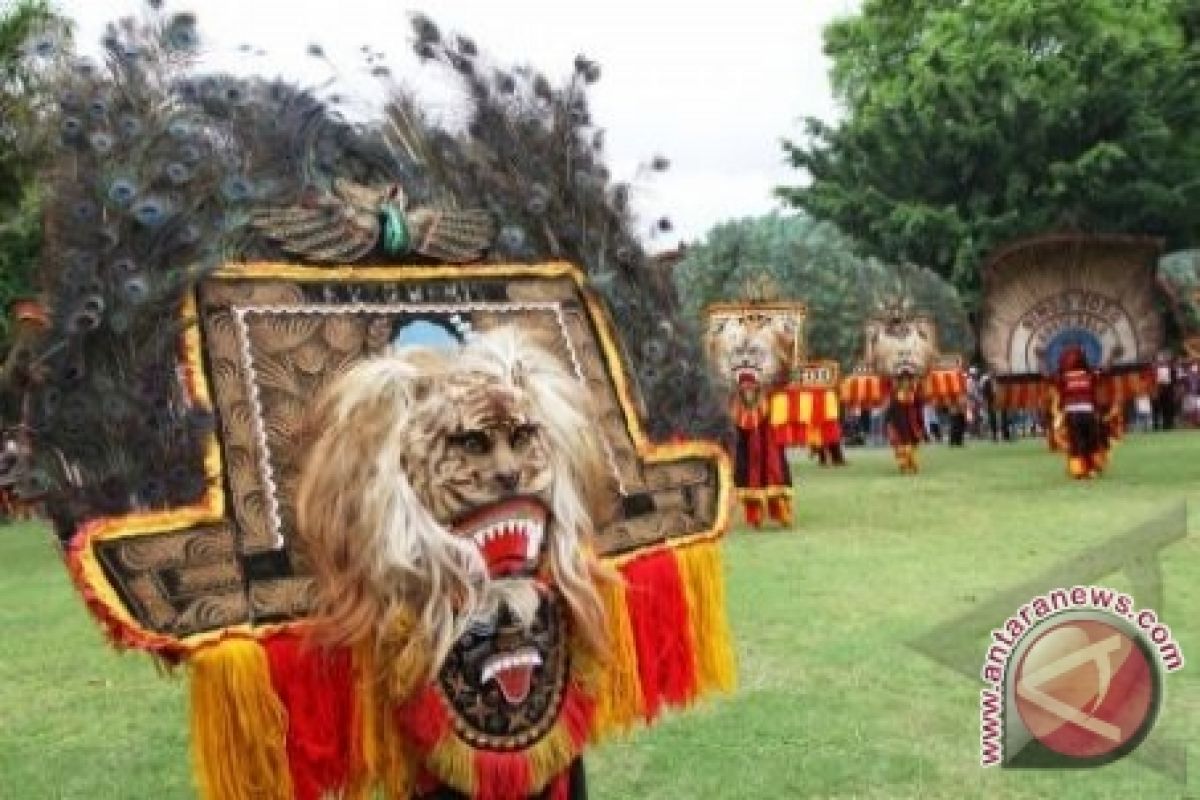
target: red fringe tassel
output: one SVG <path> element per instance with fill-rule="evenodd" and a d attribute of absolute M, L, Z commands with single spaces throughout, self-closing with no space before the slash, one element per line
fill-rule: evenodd
<path fill-rule="evenodd" d="M 590 736 L 595 709 L 595 701 L 584 693 L 576 684 L 572 683 L 569 687 L 564 697 L 560 717 L 576 749 L 581 751 Z"/>
<path fill-rule="evenodd" d="M 547 800 L 570 800 L 570 768 L 561 773 L 551 781 L 547 795 Z"/>
<path fill-rule="evenodd" d="M 297 635 L 279 634 L 263 640 L 262 645 L 267 652 L 272 684 L 288 715 L 287 752 L 296 800 L 317 800 L 342 790 L 348 785 L 354 729 L 354 685 L 351 659 L 348 650 L 324 651 L 314 648 Z"/>
<path fill-rule="evenodd" d="M 638 669 L 643 691 L 646 718 L 649 722 L 656 718 L 664 703 L 675 706 L 682 705 L 694 698 L 697 689 L 694 650 L 690 631 L 687 601 L 677 563 L 673 554 L 666 550 L 626 564 L 620 569 L 628 584 L 627 595 L 629 615 L 637 653 Z"/>
<path fill-rule="evenodd" d="M 397 709 L 396 714 L 401 727 L 410 737 L 413 744 L 421 754 L 429 754 L 448 733 L 450 729 L 450 721 L 445 707 L 432 684 L 426 684 L 415 696 Z"/>
<path fill-rule="evenodd" d="M 474 752 L 477 793 L 476 800 L 511 800 L 528 797 L 531 793 L 531 779 L 529 762 L 523 753 L 505 753 L 482 750 L 478 750 Z"/>

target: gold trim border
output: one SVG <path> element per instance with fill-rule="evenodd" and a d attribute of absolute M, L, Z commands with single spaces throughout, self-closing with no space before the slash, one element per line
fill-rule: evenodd
<path fill-rule="evenodd" d="M 759 301 L 746 300 L 742 301 L 720 301 L 711 303 L 705 306 L 702 313 L 706 317 L 716 314 L 778 313 L 784 313 L 797 315 L 803 318 L 807 318 L 808 308 L 807 303 L 800 301 Z"/>
<path fill-rule="evenodd" d="M 307 267 L 284 263 L 256 262 L 244 264 L 227 264 L 215 271 L 209 280 L 231 281 L 288 280 L 304 283 L 371 283 L 458 280 L 545 278 L 570 278 L 580 292 L 588 317 L 597 336 L 625 418 L 626 427 L 639 457 L 648 464 L 665 463 L 690 458 L 713 459 L 717 470 L 717 509 L 713 525 L 705 531 L 678 537 L 602 559 L 617 566 L 658 552 L 679 550 L 695 544 L 717 540 L 728 530 L 732 506 L 733 480 L 731 463 L 723 447 L 714 442 L 702 440 L 656 443 L 648 439 L 622 359 L 615 327 L 599 295 L 589 286 L 583 272 L 565 261 L 527 265 L 503 264 L 363 267 L 359 266 Z M 202 648 L 231 637 L 260 638 L 283 629 L 304 626 L 305 620 L 258 626 L 243 624 L 178 638 L 147 629 L 134 619 L 105 575 L 96 553 L 96 545 L 103 541 L 179 531 L 196 525 L 225 523 L 224 466 L 219 439 L 215 428 L 206 445 L 204 463 L 209 489 L 196 504 L 161 511 L 137 513 L 88 521 L 76 534 L 67 553 L 68 568 L 85 601 L 117 644 L 152 651 L 169 660 L 184 658 Z M 197 288 L 185 298 L 180 314 L 186 323 L 180 342 L 182 376 L 194 405 L 213 410 L 211 389 L 204 368 L 202 335 L 199 322 Z"/>

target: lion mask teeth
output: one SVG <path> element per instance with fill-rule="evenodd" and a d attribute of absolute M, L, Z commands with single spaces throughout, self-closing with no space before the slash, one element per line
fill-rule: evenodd
<path fill-rule="evenodd" d="M 490 577 L 499 578 L 530 573 L 536 568 L 543 546 L 548 515 L 546 508 L 539 502 L 524 498 L 498 503 L 478 509 L 453 528 L 457 534 L 471 538 L 479 549 L 487 565 Z"/>

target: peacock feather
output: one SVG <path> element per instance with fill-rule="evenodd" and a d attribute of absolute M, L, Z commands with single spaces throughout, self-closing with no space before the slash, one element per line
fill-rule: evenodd
<path fill-rule="evenodd" d="M 115 22 L 104 34 L 102 64 L 68 59 L 52 67 L 52 130 L 57 149 L 49 175 L 44 244 L 37 270 L 46 318 L 15 378 L 0 390 L 9 421 L 20 422 L 32 442 L 29 473 L 41 476 L 47 508 L 65 536 L 87 517 L 190 503 L 206 490 L 201 447 L 214 423 L 207 411 L 190 407 L 176 370 L 180 304 L 198 282 L 222 262 L 267 257 L 327 264 L 429 261 L 530 262 L 565 258 L 583 267 L 608 303 L 625 339 L 639 344 L 625 355 L 653 414 L 648 421 L 652 433 L 715 432 L 725 423 L 697 350 L 698 337 L 682 323 L 668 275 L 652 266 L 629 202 L 631 186 L 613 181 L 604 162 L 603 132 L 592 119 L 586 91 L 601 76 L 598 64 L 580 56 L 565 83 L 556 86 L 535 70 L 492 65 L 469 37 L 445 38 L 429 19 L 413 17 L 414 47 L 440 81 L 448 76 L 465 88 L 466 124 L 449 129 L 434 123 L 381 63 L 381 54 L 367 53 L 367 68 L 381 81 L 386 99 L 373 119 L 348 122 L 331 94 L 289 83 L 200 72 L 193 57 L 202 43 L 194 14 L 167 12 L 154 0 L 144 19 Z M 666 169 L 666 159 L 655 158 L 649 169 Z"/>

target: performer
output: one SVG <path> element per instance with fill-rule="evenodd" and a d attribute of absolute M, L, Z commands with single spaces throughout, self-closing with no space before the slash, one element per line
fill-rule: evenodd
<path fill-rule="evenodd" d="M 774 300 L 774 288 L 766 278 L 746 289 L 747 300 L 712 303 L 706 309 L 706 346 L 710 365 L 718 382 L 730 391 L 729 409 L 734 438 L 735 484 L 747 524 L 759 528 L 768 519 L 788 528 L 793 523 L 792 480 L 787 458 L 787 446 L 806 444 L 807 421 L 800 418 L 799 390 L 789 382 L 798 365 L 802 349 L 802 328 L 806 313 L 804 303 Z"/>
<path fill-rule="evenodd" d="M 1079 480 L 1099 475 L 1108 466 L 1110 445 L 1122 435 L 1122 409 L 1132 399 L 1155 391 L 1154 358 L 1162 351 L 1165 329 L 1157 267 L 1162 244 L 1158 239 L 1111 235 L 1055 233 L 1014 242 L 995 251 L 982 270 L 983 288 L 979 318 L 980 352 L 990 372 L 996 376 L 996 406 L 1003 411 L 1027 411 L 1045 419 L 1048 449 L 1067 454 L 1069 476 Z"/>
<path fill-rule="evenodd" d="M 885 411 L 885 430 L 902 474 L 916 474 L 919 470 L 917 447 L 928 438 L 924 426 L 924 399 L 922 395 L 919 378 L 913 370 L 904 367 L 892 380 L 888 394 L 890 399 Z"/>
<path fill-rule="evenodd" d="M 1060 358 L 1058 374 L 1050 392 L 1050 399 L 1059 449 L 1067 450 L 1069 475 L 1078 479 L 1100 475 L 1108 465 L 1113 444 L 1122 437 L 1124 425 L 1122 403 L 1125 396 L 1136 392 L 1139 380 L 1148 385 L 1150 379 L 1134 370 L 1092 369 L 1082 348 L 1073 347 L 1065 350 Z"/>
<path fill-rule="evenodd" d="M 936 324 L 930 316 L 917 312 L 909 298 L 897 296 L 883 299 L 876 313 L 865 321 L 864 356 L 861 364 L 842 384 L 842 402 L 883 409 L 883 427 L 902 474 L 916 474 L 919 470 L 917 447 L 929 438 L 925 423 L 925 404 L 960 407 L 965 403 L 966 381 L 961 356 L 939 353 Z M 950 445 L 961 444 L 961 425 L 951 416 Z"/>
<path fill-rule="evenodd" d="M 730 411 L 736 430 L 735 484 L 744 509 L 747 522 L 756 528 L 761 527 L 765 517 L 778 522 L 786 527 L 792 525 L 792 480 L 785 447 L 780 439 L 778 426 L 771 424 L 771 393 L 760 385 L 751 373 L 743 373 L 732 399 Z"/>
<path fill-rule="evenodd" d="M 1107 460 L 1108 437 L 1104 430 L 1098 410 L 1097 388 L 1098 374 L 1090 368 L 1084 350 L 1077 345 L 1065 349 L 1061 355 L 1052 395 L 1052 408 L 1056 427 L 1065 434 L 1069 475 L 1076 479 L 1090 478 L 1103 472 Z"/>

